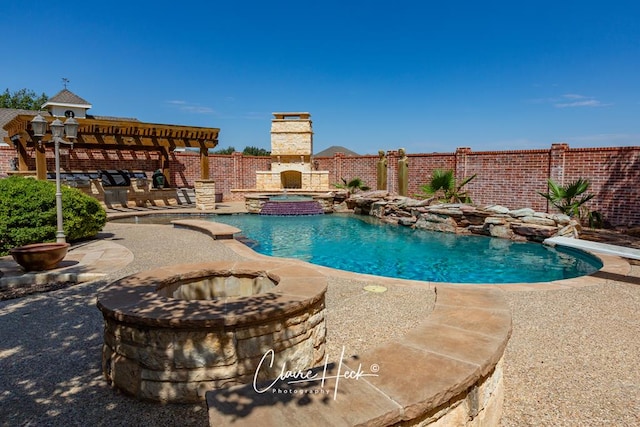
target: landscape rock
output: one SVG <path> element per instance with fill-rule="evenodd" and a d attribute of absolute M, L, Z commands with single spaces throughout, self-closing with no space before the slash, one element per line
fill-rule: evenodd
<path fill-rule="evenodd" d="M 580 230 L 580 224 L 566 215 L 558 213 L 552 214 L 537 212 L 530 208 L 523 208 L 512 210 L 500 205 L 491 205 L 483 207 L 468 204 L 450 203 L 429 204 L 434 200 L 417 200 L 406 197 L 391 196 L 385 192 L 371 192 L 355 195 L 346 202 L 355 207 L 354 212 L 375 216 L 388 223 L 404 225 L 419 229 L 460 234 L 478 234 L 519 241 L 527 240 L 540 242 L 549 237 L 558 236 L 577 237 Z M 379 198 L 372 197 L 379 193 Z"/>
<path fill-rule="evenodd" d="M 484 208 L 485 211 L 501 214 L 507 214 L 511 211 L 509 209 L 503 206 L 497 205 L 491 205 Z"/>
<path fill-rule="evenodd" d="M 552 219 L 540 216 L 528 216 L 521 218 L 522 222 L 530 224 L 533 224 L 547 226 L 553 226 L 551 227 L 557 226 L 556 222 Z"/>
<path fill-rule="evenodd" d="M 521 209 L 520 209 L 509 211 L 509 214 L 514 217 L 518 218 L 523 217 L 532 216 L 536 213 L 533 209 L 529 208 L 523 208 Z"/>

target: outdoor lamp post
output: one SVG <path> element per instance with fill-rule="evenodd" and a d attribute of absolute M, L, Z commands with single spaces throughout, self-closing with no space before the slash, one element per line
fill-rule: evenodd
<path fill-rule="evenodd" d="M 57 223 L 56 242 L 65 244 L 66 240 L 63 228 L 62 203 L 62 198 L 60 176 L 60 161 L 59 148 L 61 143 L 70 145 L 73 149 L 73 140 L 76 139 L 79 123 L 72 116 L 63 123 L 57 118 L 52 122 L 50 126 L 55 149 L 56 196 L 56 209 Z M 31 122 L 33 132 L 34 136 L 38 138 L 38 143 L 41 144 L 40 138 L 44 136 L 46 131 L 47 121 L 39 113 Z M 72 141 L 70 142 L 63 139 L 63 133 Z"/>

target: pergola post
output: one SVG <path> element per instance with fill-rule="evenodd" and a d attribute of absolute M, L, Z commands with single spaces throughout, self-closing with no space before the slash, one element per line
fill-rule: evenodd
<path fill-rule="evenodd" d="M 29 171 L 28 166 L 27 160 L 29 157 L 26 148 L 23 142 L 21 140 L 16 146 L 18 161 L 18 166 L 17 164 L 18 171 L 23 172 Z"/>
<path fill-rule="evenodd" d="M 46 154 L 44 144 L 35 144 L 35 152 L 36 172 L 36 176 L 38 180 L 47 180 Z"/>
<path fill-rule="evenodd" d="M 201 146 L 200 149 L 200 176 L 202 180 L 209 180 L 209 165 L 208 148 L 206 147 Z"/>
<path fill-rule="evenodd" d="M 160 168 L 167 182 L 165 182 L 165 186 L 169 187 L 171 184 L 170 178 L 169 157 L 169 152 L 167 148 L 163 147 L 160 150 L 161 157 L 160 160 Z"/>

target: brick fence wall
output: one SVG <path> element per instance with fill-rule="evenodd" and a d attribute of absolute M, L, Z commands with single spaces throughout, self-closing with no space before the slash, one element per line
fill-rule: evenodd
<path fill-rule="evenodd" d="M 612 226 L 640 226 L 640 147 L 592 148 L 571 149 L 568 144 L 552 144 L 551 149 L 475 152 L 467 147 L 458 148 L 454 153 L 409 154 L 409 196 L 420 192 L 420 186 L 428 181 L 432 171 L 437 168 L 455 170 L 459 180 L 477 173 L 477 177 L 466 187 L 475 204 L 500 204 L 511 208 L 530 207 L 538 211 L 549 211 L 546 200 L 536 193 L 546 191 L 546 180 L 550 178 L 557 182 L 565 184 L 580 178 L 588 179 L 592 184 L 589 191 L 597 196 L 589 203 L 589 207 L 600 212 Z M 257 171 L 270 170 L 270 158 L 250 156 L 235 153 L 231 155 L 210 155 L 210 178 L 216 180 L 216 190 L 223 193 L 225 200 L 243 200 L 242 190 L 255 189 Z M 149 177 L 161 164 L 160 152 L 73 149 L 62 153 L 60 166 L 65 170 L 125 169 L 146 171 Z M 333 184 L 359 177 L 369 186 L 375 189 L 378 155 L 349 157 L 338 152 L 334 157 L 316 157 L 318 170 L 329 170 L 329 182 Z M 169 161 L 170 181 L 175 187 L 192 187 L 199 176 L 200 161 L 198 153 L 172 152 Z M 397 151 L 389 151 L 387 155 L 388 163 L 388 190 L 393 193 L 397 191 Z M 0 147 L 0 176 L 7 176 L 16 152 L 9 147 Z M 53 156 L 51 150 L 47 150 L 47 167 L 53 171 Z M 30 169 L 36 169 L 33 158 L 29 165 Z"/>

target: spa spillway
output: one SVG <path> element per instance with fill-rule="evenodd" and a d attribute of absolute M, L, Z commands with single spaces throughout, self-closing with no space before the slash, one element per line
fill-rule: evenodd
<path fill-rule="evenodd" d="M 97 304 L 104 317 L 104 339 L 102 359 L 103 375 L 112 386 L 140 399 L 167 402 L 194 402 L 204 399 L 205 391 L 252 382 L 261 358 L 273 349 L 275 362 L 272 368 L 261 367 L 257 379 L 264 380 L 277 377 L 284 363 L 290 369 L 305 369 L 316 365 L 323 360 L 325 344 L 325 307 L 326 279 L 312 269 L 287 262 L 213 262 L 198 264 L 186 264 L 161 268 L 132 275 L 116 281 L 99 293 Z"/>

